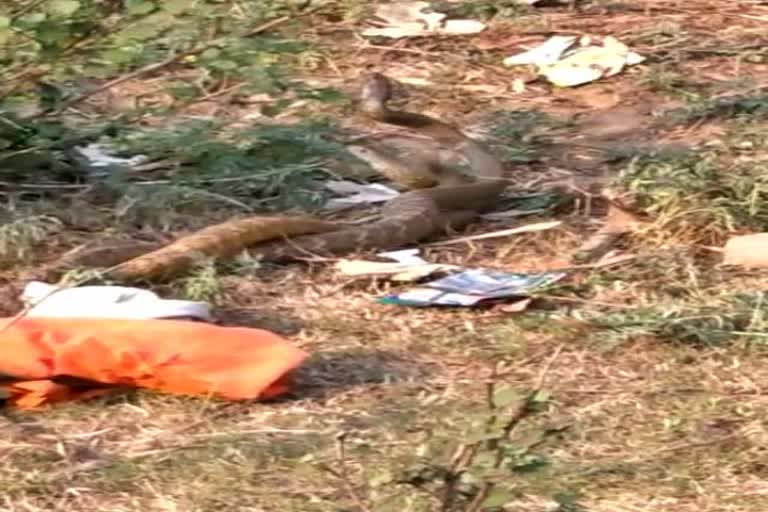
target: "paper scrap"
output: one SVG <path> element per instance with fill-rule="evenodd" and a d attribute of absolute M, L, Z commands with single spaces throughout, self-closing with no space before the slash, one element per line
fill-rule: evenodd
<path fill-rule="evenodd" d="M 572 87 L 618 74 L 626 67 L 642 63 L 645 59 L 614 37 L 608 36 L 604 38 L 602 46 L 591 45 L 589 38 L 582 38 L 579 42 L 580 48 L 570 49 L 578 39 L 573 36 L 554 36 L 541 45 L 524 53 L 508 57 L 503 61 L 506 66 L 529 65 L 536 65 L 539 73 L 555 85 L 562 87 Z"/>
<path fill-rule="evenodd" d="M 421 1 L 400 1 L 378 6 L 375 12 L 376 17 L 385 21 L 384 26 L 366 29 L 361 33 L 365 36 L 371 37 L 378 36 L 396 39 L 434 34 L 449 34 L 456 35 L 477 33 L 487 28 L 485 24 L 476 20 L 460 19 L 446 20 L 446 14 L 433 11 L 425 12 L 430 6 L 429 2 Z"/>
<path fill-rule="evenodd" d="M 569 48 L 577 41 L 577 37 L 573 36 L 553 36 L 542 44 L 530 50 L 504 59 L 503 64 L 507 66 L 528 65 L 544 65 L 556 63 Z"/>
<path fill-rule="evenodd" d="M 423 265 L 429 263 L 418 255 L 420 251 L 417 247 L 416 249 L 406 249 L 393 251 L 389 251 L 378 253 L 377 256 L 391 259 L 405 265 Z"/>
<path fill-rule="evenodd" d="M 490 302 L 516 297 L 524 297 L 536 290 L 554 283 L 568 275 L 563 272 L 547 272 L 535 274 L 512 273 L 482 269 L 470 269 L 437 280 L 399 294 L 391 295 L 381 298 L 379 302 L 387 304 L 394 304 L 418 307 L 433 306 L 474 306 L 481 303 Z"/>
<path fill-rule="evenodd" d="M 76 146 L 74 149 L 84 157 L 88 159 L 91 165 L 95 167 L 106 167 L 112 165 L 122 165 L 132 167 L 146 162 L 148 158 L 146 155 L 138 155 L 128 158 L 117 157 L 110 155 L 105 152 L 105 148 L 97 144 L 92 143 L 85 146 Z"/>
<path fill-rule="evenodd" d="M 147 162 L 150 158 L 146 155 L 137 155 L 129 158 L 115 157 L 107 153 L 108 148 L 95 143 L 92 143 L 84 146 L 75 146 L 73 149 L 76 154 L 75 158 L 79 160 L 90 176 L 96 178 L 105 177 L 110 175 L 121 169 L 131 169 Z"/>
<path fill-rule="evenodd" d="M 338 194 L 352 194 L 345 197 L 338 198 L 334 198 L 328 201 L 325 206 L 328 209 L 336 210 L 360 204 L 374 204 L 389 201 L 399 195 L 399 192 L 382 184 L 360 184 L 349 181 L 329 181 L 324 184 L 327 189 Z"/>

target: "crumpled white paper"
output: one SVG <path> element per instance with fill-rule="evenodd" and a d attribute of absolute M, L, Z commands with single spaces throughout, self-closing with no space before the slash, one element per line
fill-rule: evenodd
<path fill-rule="evenodd" d="M 576 36 L 554 36 L 532 50 L 506 58 L 503 62 L 506 66 L 536 65 L 539 73 L 555 85 L 562 87 L 571 87 L 598 80 L 600 78 L 613 76 L 621 72 L 625 67 L 642 63 L 646 58 L 632 51 L 624 44 L 612 36 L 604 37 L 602 46 L 591 45 L 589 38 L 581 38 L 580 47 L 569 50 L 577 41 Z"/>

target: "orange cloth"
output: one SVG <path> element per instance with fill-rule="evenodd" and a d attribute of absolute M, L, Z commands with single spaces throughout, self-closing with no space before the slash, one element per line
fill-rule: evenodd
<path fill-rule="evenodd" d="M 263 330 L 240 327 L 224 327 L 200 322 L 176 320 L 90 319 L 64 318 L 27 318 L 20 319 L 3 331 L 10 319 L 0 319 L 0 374 L 14 378 L 0 388 L 9 398 L 10 403 L 20 408 L 34 408 L 50 403 L 103 394 L 105 390 L 69 386 L 50 380 L 58 376 L 68 376 L 104 384 L 126 387 L 139 387 L 177 394 L 209 395 L 231 400 L 272 398 L 290 391 L 288 373 L 306 360 L 307 354 L 276 334 Z"/>

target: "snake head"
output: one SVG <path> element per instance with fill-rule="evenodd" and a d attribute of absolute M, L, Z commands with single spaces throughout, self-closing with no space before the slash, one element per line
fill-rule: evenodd
<path fill-rule="evenodd" d="M 370 113 L 378 113 L 383 112 L 386 108 L 386 103 L 392 98 L 392 85 L 390 80 L 383 74 L 375 72 L 364 74 L 363 84 L 361 89 L 360 98 L 361 109 L 365 112 Z"/>

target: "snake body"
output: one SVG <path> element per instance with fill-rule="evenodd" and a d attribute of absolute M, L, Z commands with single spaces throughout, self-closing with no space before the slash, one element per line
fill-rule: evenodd
<path fill-rule="evenodd" d="M 447 176 L 442 178 L 444 182 L 433 188 L 410 190 L 393 199 L 384 206 L 380 219 L 366 225 L 327 233 L 300 236 L 286 240 L 275 240 L 252 247 L 249 252 L 265 261 L 277 262 L 306 258 L 312 255 L 329 256 L 361 250 L 378 249 L 387 250 L 418 242 L 448 229 L 460 229 L 476 218 L 479 213 L 493 207 L 505 188 L 502 163 L 481 143 L 472 139 L 451 125 L 426 115 L 411 112 L 391 110 L 387 105 L 392 95 L 391 83 L 383 74 L 373 73 L 365 80 L 361 94 L 360 109 L 363 114 L 376 121 L 408 128 L 430 137 L 439 143 L 449 145 L 464 154 L 475 176 L 475 182 L 457 185 Z M 401 183 L 413 182 L 400 176 L 386 176 Z"/>

